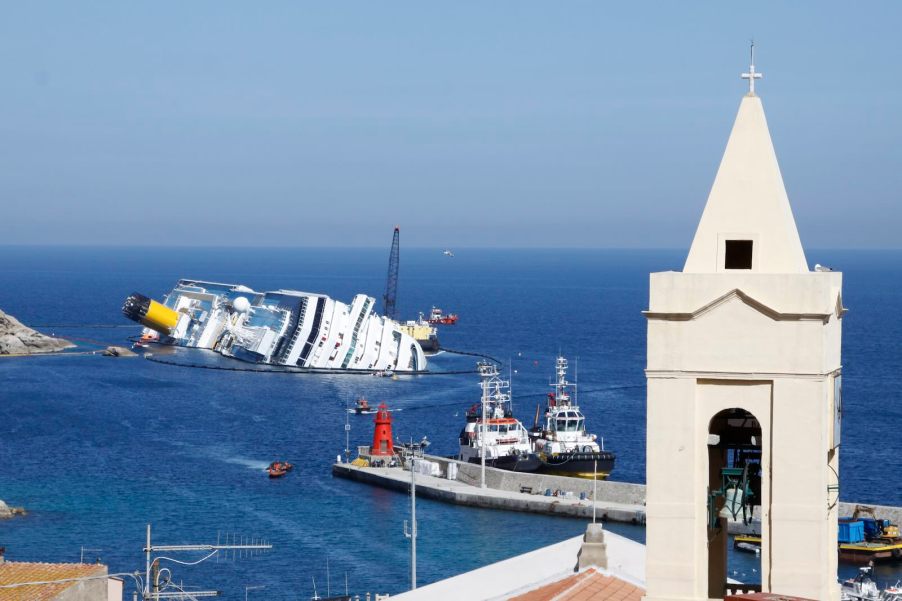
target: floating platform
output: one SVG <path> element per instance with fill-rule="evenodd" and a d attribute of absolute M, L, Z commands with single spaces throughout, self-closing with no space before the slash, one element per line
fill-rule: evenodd
<path fill-rule="evenodd" d="M 857 563 L 866 564 L 871 561 L 879 562 L 898 561 L 902 561 L 902 541 L 892 543 L 874 542 L 843 543 L 839 545 L 839 556 L 840 560 L 852 563 Z"/>
<path fill-rule="evenodd" d="M 592 481 L 565 477 L 513 472 L 486 467 L 486 488 L 480 487 L 480 466 L 442 457 L 426 455 L 417 461 L 421 468 L 428 461 L 433 475 L 427 475 L 418 469 L 416 475 L 417 496 L 459 505 L 578 518 L 591 519 L 593 511 Z M 639 524 L 645 524 L 645 504 L 628 501 L 635 500 L 638 486 L 644 498 L 644 486 L 624 483 L 599 481 L 597 482 L 598 498 L 594 504 L 596 515 L 599 520 Z M 407 493 L 410 486 L 410 471 L 404 467 L 374 467 L 366 465 L 363 460 L 350 463 L 335 463 L 332 467 L 332 475 Z"/>
<path fill-rule="evenodd" d="M 844 562 L 860 564 L 866 564 L 872 561 L 877 562 L 885 562 L 902 561 L 902 541 L 890 543 L 866 541 L 855 543 L 842 543 L 838 544 L 839 560 Z M 735 535 L 733 545 L 736 550 L 746 552 L 760 552 L 761 544 L 761 537 L 757 535 Z"/>

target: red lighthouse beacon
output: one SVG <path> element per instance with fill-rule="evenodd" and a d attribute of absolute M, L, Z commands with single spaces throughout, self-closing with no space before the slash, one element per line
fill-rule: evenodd
<path fill-rule="evenodd" d="M 392 428 L 392 416 L 384 402 L 378 406 L 375 418 L 375 427 L 372 445 L 369 453 L 373 456 L 394 456 Z"/>

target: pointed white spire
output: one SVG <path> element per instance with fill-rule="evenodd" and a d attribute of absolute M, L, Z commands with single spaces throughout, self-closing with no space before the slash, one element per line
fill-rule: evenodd
<path fill-rule="evenodd" d="M 743 98 L 719 168 L 683 270 L 692 273 L 713 273 L 742 270 L 758 273 L 793 273 L 808 272 L 807 264 L 771 139 L 760 98 L 751 93 Z M 753 92 L 754 77 L 750 77 L 750 88 Z M 749 72 L 755 76 L 753 67 Z"/>

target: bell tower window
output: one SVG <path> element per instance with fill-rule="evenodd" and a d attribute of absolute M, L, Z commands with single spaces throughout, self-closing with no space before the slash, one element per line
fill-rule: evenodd
<path fill-rule="evenodd" d="M 739 270 L 752 270 L 753 246 L 753 240 L 725 240 L 724 269 Z"/>

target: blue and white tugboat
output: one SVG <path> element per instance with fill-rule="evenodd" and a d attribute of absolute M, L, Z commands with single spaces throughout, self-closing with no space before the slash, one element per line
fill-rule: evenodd
<path fill-rule="evenodd" d="M 481 362 L 477 367 L 481 378 L 482 402 L 473 405 L 466 413 L 466 424 L 459 437 L 460 460 L 481 465 L 484 456 L 486 466 L 518 472 L 535 472 L 540 466 L 539 459 L 532 450 L 527 430 L 520 421 L 513 417 L 511 406 L 510 383 L 500 379 L 496 365 Z"/>
<path fill-rule="evenodd" d="M 599 444 L 597 436 L 586 432 L 585 418 L 578 406 L 576 398 L 576 384 L 567 381 L 568 361 L 559 355 L 556 362 L 556 381 L 551 384 L 554 388 L 554 393 L 549 393 L 543 422 L 540 426 L 538 406 L 534 426 L 530 431 L 534 451 L 541 462 L 540 472 L 575 477 L 604 479 L 608 477 L 614 467 L 615 456 L 612 452 L 604 450 L 603 443 Z M 572 388 L 574 395 L 570 397 Z"/>

